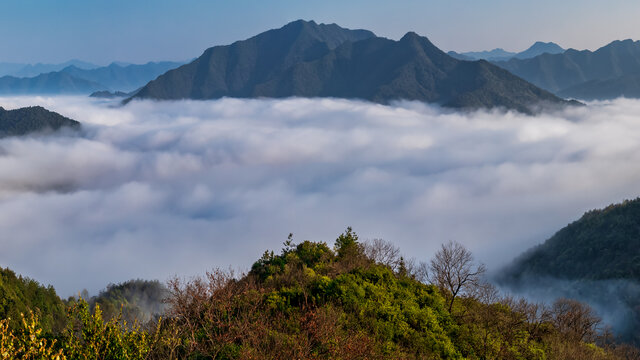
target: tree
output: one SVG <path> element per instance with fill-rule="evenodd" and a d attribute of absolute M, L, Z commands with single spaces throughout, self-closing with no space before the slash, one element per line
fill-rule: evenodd
<path fill-rule="evenodd" d="M 485 266 L 481 264 L 476 265 L 473 259 L 472 253 L 462 245 L 456 242 L 449 241 L 448 243 L 441 245 L 441 249 L 437 252 L 430 265 L 430 276 L 431 282 L 440 288 L 445 294 L 449 296 L 448 307 L 449 313 L 451 313 L 455 298 L 460 295 L 473 293 L 481 284 L 481 279 L 486 270 Z"/>
<path fill-rule="evenodd" d="M 570 339 L 576 341 L 585 341 L 589 342 L 594 340 L 597 333 L 597 328 L 601 321 L 592 308 L 588 305 L 572 299 L 560 298 L 554 302 L 551 312 L 555 326 L 561 334 Z"/>

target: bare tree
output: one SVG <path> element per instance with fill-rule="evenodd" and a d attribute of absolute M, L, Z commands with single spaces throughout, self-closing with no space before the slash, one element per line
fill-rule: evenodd
<path fill-rule="evenodd" d="M 397 271 L 401 261 L 400 249 L 390 242 L 377 238 L 375 239 L 369 240 L 364 243 L 364 253 L 367 257 L 375 262 L 390 267 L 393 271 Z"/>
<path fill-rule="evenodd" d="M 562 298 L 555 301 L 551 311 L 555 327 L 563 335 L 573 340 L 580 341 L 593 341 L 597 334 L 597 328 L 601 321 L 592 308 L 586 304 L 580 302 L 576 300 Z"/>
<path fill-rule="evenodd" d="M 462 245 L 456 242 L 451 241 L 442 245 L 440 250 L 436 253 L 435 257 L 431 260 L 430 273 L 431 282 L 440 288 L 449 298 L 448 307 L 449 313 L 451 313 L 454 301 L 457 296 L 465 294 L 472 294 L 482 283 L 482 276 L 486 270 L 485 266 L 481 264 L 476 265 L 471 252 Z"/>

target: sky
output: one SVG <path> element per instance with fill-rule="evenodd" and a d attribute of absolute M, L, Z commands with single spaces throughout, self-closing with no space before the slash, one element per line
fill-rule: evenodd
<path fill-rule="evenodd" d="M 6 110 L 37 104 L 84 123 L 81 136 L 62 135 L 0 138 L 0 265 L 54 287 L 64 298 L 85 288 L 94 294 L 108 284 L 136 278 L 166 280 L 172 276 L 195 276 L 217 267 L 245 270 L 267 250 L 279 251 L 290 232 L 295 240 L 325 241 L 330 245 L 349 225 L 364 239 L 382 238 L 397 245 L 407 257 L 428 262 L 440 245 L 450 240 L 460 242 L 495 273 L 520 253 L 540 243 L 587 211 L 637 197 L 640 172 L 632 164 L 640 164 L 640 100 L 618 100 L 532 116 L 500 111 L 455 112 L 413 101 L 387 106 L 357 101 L 325 99 L 178 101 L 157 102 L 135 101 L 123 107 L 86 97 L 3 97 L 0 103 Z"/>
<path fill-rule="evenodd" d="M 640 39 L 640 29 L 637 25 L 637 17 L 640 12 L 640 2 L 632 0 L 566 0 L 561 2 L 549 0 L 528 1 L 518 0 L 401 0 L 397 1 L 361 0 L 306 0 L 236 0 L 232 1 L 210 0 L 156 0 L 152 1 L 110 0 L 8 0 L 0 2 L 0 62 L 43 63 L 58 63 L 74 58 L 104 65 L 113 61 L 138 63 L 163 60 L 183 61 L 199 56 L 206 48 L 244 39 L 269 29 L 281 27 L 288 22 L 299 19 L 338 24 L 344 27 L 370 29 L 380 36 L 397 39 L 410 30 L 430 38 L 442 50 L 469 51 L 488 50 L 499 47 L 512 51 L 524 50 L 536 41 L 554 41 L 566 48 L 595 49 L 612 41 L 629 38 Z"/>

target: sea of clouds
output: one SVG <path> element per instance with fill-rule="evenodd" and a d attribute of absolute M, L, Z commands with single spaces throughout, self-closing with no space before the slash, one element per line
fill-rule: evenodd
<path fill-rule="evenodd" d="M 53 286 L 65 297 L 85 288 L 93 293 L 107 284 L 135 278 L 161 279 L 199 274 L 216 266 L 246 269 L 267 249 L 279 250 L 290 231 L 296 240 L 332 241 L 350 225 L 363 238 L 383 238 L 398 245 L 407 256 L 427 261 L 442 242 L 453 240 L 463 243 L 494 272 L 525 250 L 541 242 L 586 211 L 640 195 L 640 101 L 618 100 L 534 116 L 502 111 L 455 112 L 415 102 L 402 102 L 389 106 L 335 99 L 237 100 L 157 102 L 142 101 L 120 106 L 115 102 L 76 97 L 0 97 L 0 104 L 5 110 L 37 104 L 84 123 L 82 136 L 60 135 L 0 139 L 0 265 Z"/>

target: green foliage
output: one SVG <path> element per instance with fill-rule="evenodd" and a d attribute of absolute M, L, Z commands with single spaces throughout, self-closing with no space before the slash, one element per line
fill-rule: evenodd
<path fill-rule="evenodd" d="M 136 324 L 130 325 L 120 319 L 104 320 L 99 306 L 96 306 L 94 312 L 90 312 L 88 302 L 81 300 L 71 306 L 69 313 L 69 324 L 65 333 L 63 347 L 65 355 L 72 359 L 84 359 L 88 360 L 95 359 L 121 359 L 140 360 L 145 359 L 150 350 L 154 340 L 148 332 L 140 330 Z"/>
<path fill-rule="evenodd" d="M 39 317 L 40 325 L 45 332 L 50 332 L 61 331 L 65 325 L 65 306 L 52 287 L 44 287 L 37 282 L 31 279 L 18 276 L 11 270 L 0 268 L 0 319 L 9 319 L 9 326 L 14 329 L 18 328 L 22 326 L 21 315 L 33 310 Z"/>
<path fill-rule="evenodd" d="M 66 329 L 60 333 L 43 332 L 37 316 L 31 315 L 14 328 L 9 327 L 9 320 L 0 320 L 0 352 L 2 358 L 67 359 L 375 359 L 499 359 L 507 360 L 614 359 L 634 358 L 633 351 L 584 343 L 593 340 L 589 308 L 573 301 L 558 311 L 525 302 L 498 298 L 488 289 L 484 289 L 483 301 L 470 295 L 456 300 L 450 312 L 438 287 L 415 281 L 408 266 L 400 266 L 395 270 L 368 257 L 356 234 L 349 228 L 336 239 L 334 250 L 325 243 L 305 241 L 295 245 L 290 236 L 279 256 L 270 251 L 254 264 L 250 273 L 241 276 L 218 270 L 185 283 L 177 279 L 170 282 L 169 308 L 156 327 L 142 328 L 123 319 L 122 313 L 109 317 L 104 316 L 100 301 L 95 301 L 93 307 L 83 299 L 70 301 Z M 104 304 L 128 303 L 134 294 L 152 294 L 159 284 L 140 281 L 109 286 L 99 297 Z"/>

